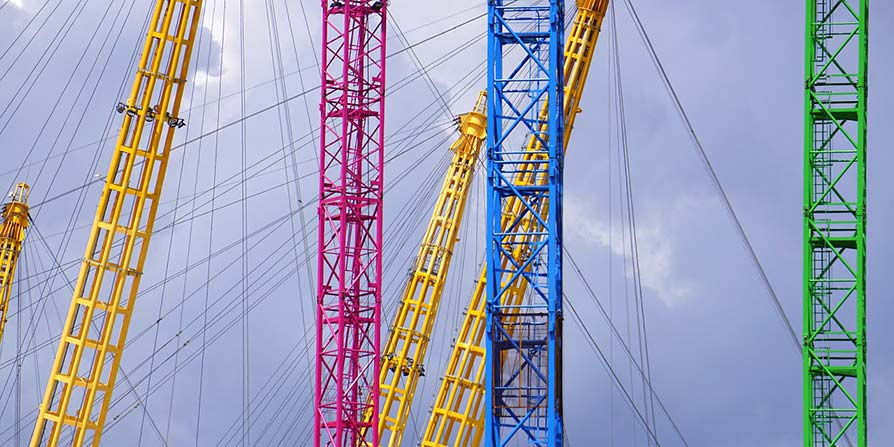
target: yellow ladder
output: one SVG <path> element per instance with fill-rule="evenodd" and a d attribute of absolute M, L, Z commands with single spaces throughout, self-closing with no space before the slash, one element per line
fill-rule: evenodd
<path fill-rule="evenodd" d="M 380 373 L 380 408 L 379 437 L 381 446 L 400 447 L 419 379 L 425 373 L 424 362 L 461 225 L 475 169 L 486 134 L 486 92 L 481 92 L 472 111 L 459 119 L 460 137 L 450 146 L 454 154 L 446 173 L 442 188 L 417 255 L 411 278 L 407 283 L 386 345 L 383 350 L 383 366 Z"/>
<path fill-rule="evenodd" d="M 136 78 L 128 101 L 117 106 L 124 119 L 110 165 L 70 307 L 30 444 L 34 447 L 64 444 L 81 447 L 87 443 L 98 447 L 106 419 L 148 250 L 175 131 L 184 125 L 179 112 L 203 0 L 156 0 Z"/>

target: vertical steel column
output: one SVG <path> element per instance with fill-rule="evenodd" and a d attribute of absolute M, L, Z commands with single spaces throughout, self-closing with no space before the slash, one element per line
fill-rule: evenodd
<path fill-rule="evenodd" d="M 490 112 L 488 122 L 487 275 L 485 400 L 488 410 L 485 420 L 485 439 L 488 446 L 502 446 L 525 439 L 528 445 L 561 447 L 563 438 L 561 409 L 562 213 L 564 142 L 564 54 L 564 1 L 552 0 L 545 5 L 529 0 L 506 3 L 502 0 L 490 0 L 488 19 L 488 92 Z M 521 303 L 508 303 L 503 297 L 523 284 L 529 288 L 528 299 Z M 503 210 L 516 201 L 523 204 L 507 226 L 503 224 Z M 522 144 L 530 134 L 539 140 L 539 153 L 532 157 Z M 547 180 L 522 187 L 516 183 L 516 177 L 533 177 Z M 510 49 L 520 50 L 511 57 Z"/>
<path fill-rule="evenodd" d="M 381 280 L 385 62 L 387 2 L 378 0 L 323 0 L 323 31 L 321 123 L 317 320 L 316 344 L 317 358 L 315 381 L 314 445 L 345 447 L 378 446 L 378 408 L 380 357 Z M 372 432 L 371 441 L 365 441 L 364 433 Z"/>
<path fill-rule="evenodd" d="M 0 216 L 0 342 L 3 337 L 13 285 L 19 257 L 26 235 L 26 230 L 30 224 L 29 208 L 27 203 L 31 188 L 26 183 L 18 183 L 10 196 L 10 201 L 4 204 Z"/>
<path fill-rule="evenodd" d="M 865 280 L 866 181 L 866 125 L 868 26 L 868 0 L 807 0 L 807 25 L 805 117 L 804 300 L 804 443 L 806 447 L 845 445 L 845 437 L 859 447 L 866 447 L 866 379 Z"/>
<path fill-rule="evenodd" d="M 485 414 L 484 395 L 485 345 L 487 270 L 485 266 L 481 271 L 453 346 L 453 350 L 442 375 L 440 387 L 432 406 L 432 412 L 422 438 L 421 447 L 476 447 L 482 445 Z M 564 146 L 567 151 L 575 120 L 581 111 L 581 102 L 600 35 L 601 26 L 608 8 L 609 0 L 577 0 L 577 12 L 572 26 L 566 36 L 564 66 L 564 115 L 565 121 Z M 526 206 L 520 200 L 510 200 L 503 211 L 502 228 L 507 228 L 514 223 L 514 216 Z M 538 135 L 528 135 L 526 159 L 531 162 L 539 160 L 542 154 L 541 139 Z M 521 282 L 508 294 L 504 295 L 504 303 L 522 303 L 527 295 L 527 283 Z M 516 175 L 515 184 L 521 186 L 547 183 L 548 178 Z M 525 254 L 518 248 L 513 254 L 518 260 Z M 544 212 L 548 204 L 543 202 L 538 212 Z"/>

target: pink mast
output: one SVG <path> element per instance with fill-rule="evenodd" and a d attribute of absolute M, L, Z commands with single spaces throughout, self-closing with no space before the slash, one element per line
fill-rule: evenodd
<path fill-rule="evenodd" d="M 378 406 L 376 397 L 379 393 L 382 255 L 382 223 L 386 9 L 386 2 L 377 0 L 323 0 L 323 30 L 321 125 L 319 227 L 315 399 L 315 446 L 356 447 L 378 447 Z"/>

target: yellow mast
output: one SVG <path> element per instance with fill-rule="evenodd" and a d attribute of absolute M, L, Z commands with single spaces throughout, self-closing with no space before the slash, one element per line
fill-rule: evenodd
<path fill-rule="evenodd" d="M 459 123 L 460 136 L 451 147 L 454 154 L 416 259 L 412 275 L 406 286 L 386 345 L 383 350 L 383 366 L 380 373 L 380 408 L 379 437 L 381 446 L 400 447 L 419 378 L 424 375 L 424 361 L 444 288 L 472 182 L 475 168 L 486 134 L 486 92 L 481 92 L 472 111 L 462 116 Z"/>
<path fill-rule="evenodd" d="M 485 332 L 486 266 L 481 273 L 457 338 L 437 395 L 433 404 L 432 412 L 421 442 L 421 447 L 468 447 L 481 445 L 483 435 L 485 348 L 483 344 Z M 603 20 L 607 11 L 609 0 L 578 0 L 578 11 L 572 28 L 566 39 L 564 72 L 565 84 L 564 112 L 566 122 L 565 145 L 567 149 L 577 114 Z M 525 281 L 518 281 L 507 296 L 507 306 L 521 306 L 527 288 Z M 504 227 L 514 222 L 521 203 L 514 200 L 508 204 L 502 223 Z M 515 182 L 520 185 L 546 183 L 546 178 L 536 178 L 529 175 L 521 175 Z M 527 149 L 533 153 L 539 151 L 539 139 L 532 136 Z M 532 163 L 538 163 L 537 158 L 533 154 L 527 158 Z M 513 256 L 520 259 L 525 253 L 515 252 Z M 521 167 L 519 172 L 530 172 L 534 170 Z M 539 211 L 544 214 L 546 204 Z M 527 227 L 534 222 L 524 222 Z"/>
<path fill-rule="evenodd" d="M 65 444 L 79 447 L 87 443 L 98 447 L 108 411 L 147 254 L 175 131 L 184 125 L 179 113 L 203 0 L 156 0 L 140 63 L 129 99 L 116 109 L 125 116 L 110 165 L 70 307 L 30 444 L 33 447 Z"/>
<path fill-rule="evenodd" d="M 24 183 L 18 183 L 10 196 L 10 201 L 2 206 L 2 225 L 0 225 L 0 341 L 2 341 L 6 322 L 13 283 L 18 261 L 26 234 L 26 230 L 30 224 L 29 208 L 27 203 L 30 192 L 30 186 Z"/>

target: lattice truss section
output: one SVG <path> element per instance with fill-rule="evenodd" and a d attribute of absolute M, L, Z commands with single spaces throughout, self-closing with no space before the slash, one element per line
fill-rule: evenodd
<path fill-rule="evenodd" d="M 8 318 L 8 314 L 18 262 L 26 235 L 26 231 L 30 224 L 29 208 L 27 203 L 30 192 L 30 188 L 27 184 L 21 183 L 15 186 L 14 191 L 10 194 L 9 201 L 2 206 L 2 221 L 0 221 L 0 342 L 2 342 L 5 326 Z"/>
<path fill-rule="evenodd" d="M 809 0 L 806 92 L 805 223 L 805 299 L 804 304 L 805 446 L 845 446 L 845 437 L 859 446 L 866 446 L 865 292 L 866 166 L 867 31 L 868 5 L 867 0 Z"/>
<path fill-rule="evenodd" d="M 316 354 L 317 362 L 315 378 L 314 446 L 378 446 L 378 408 L 373 397 L 379 395 L 381 292 L 382 264 L 382 219 L 386 18 L 387 2 L 362 0 L 334 0 L 323 2 L 323 32 L 320 177 Z M 371 441 L 365 441 L 366 432 L 371 432 Z"/>
<path fill-rule="evenodd" d="M 425 373 L 424 362 L 446 282 L 474 175 L 486 134 L 486 93 L 482 92 L 477 99 L 474 109 L 459 119 L 459 137 L 452 145 L 453 156 L 445 174 L 444 181 L 429 223 L 418 252 L 411 275 L 403 294 L 389 337 L 382 354 L 383 367 L 380 372 L 380 407 L 381 415 L 379 423 L 380 446 L 400 447 L 419 380 Z"/>
<path fill-rule="evenodd" d="M 485 330 L 487 273 L 486 266 L 481 272 L 456 339 L 421 442 L 422 447 L 454 447 L 481 446 L 484 434 L 484 411 Z M 580 0 L 575 18 L 565 43 L 564 71 L 565 90 L 563 110 L 566 126 L 564 138 L 566 148 L 577 116 L 580 111 L 580 102 L 586 83 L 603 21 L 609 4 L 609 0 Z M 519 280 L 513 287 L 506 290 L 503 302 L 510 306 L 520 306 L 528 294 L 528 282 Z M 547 177 L 532 175 L 534 168 L 523 166 L 518 169 L 524 173 L 515 176 L 514 183 L 521 187 L 547 184 Z M 509 197 L 503 211 L 500 227 L 507 229 L 521 211 L 522 201 Z M 529 136 L 522 158 L 530 163 L 540 159 L 543 150 L 541 137 Z M 548 207 L 548 202 L 544 201 L 531 206 L 542 215 Z M 523 258 L 520 242 L 512 254 L 516 261 Z"/>
<path fill-rule="evenodd" d="M 562 201 L 564 150 L 563 78 L 564 1 L 552 0 L 547 5 L 524 1 L 506 3 L 497 0 L 490 3 L 488 41 L 489 117 L 488 121 L 487 276 L 485 395 L 486 414 L 485 427 L 487 444 L 495 446 L 518 445 L 525 439 L 527 445 L 558 446 L 562 444 L 561 388 L 562 252 Z M 507 303 L 503 297 L 523 283 L 527 284 L 527 295 L 522 303 Z M 518 147 L 519 135 L 533 137 L 538 141 L 533 152 Z M 507 225 L 503 225 L 503 209 L 516 202 L 521 204 Z M 526 186 L 515 184 L 518 176 L 546 179 Z M 519 57 L 509 57 L 513 49 Z"/>
<path fill-rule="evenodd" d="M 202 0 L 158 0 L 153 9 L 147 36 L 130 97 L 116 109 L 123 114 L 123 123 L 113 154 L 56 356 L 31 440 L 31 446 L 82 445 L 98 446 L 110 403 L 147 254 L 175 130 L 185 123 L 178 117 L 201 7 Z"/>

